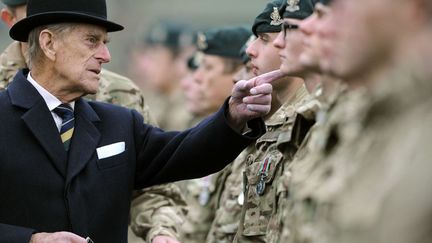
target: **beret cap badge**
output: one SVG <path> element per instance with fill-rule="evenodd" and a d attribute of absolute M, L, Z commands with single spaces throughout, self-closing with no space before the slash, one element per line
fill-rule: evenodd
<path fill-rule="evenodd" d="M 298 5 L 300 1 L 301 0 L 287 0 L 287 6 L 285 10 L 285 11 L 294 12 L 299 11 L 300 9 L 299 5 Z"/>
<path fill-rule="evenodd" d="M 279 11 L 277 7 L 273 7 L 273 11 L 270 16 L 270 17 L 272 20 L 270 23 L 270 25 L 276 26 L 281 25 L 283 21 L 282 20 L 281 15 L 280 17 Z"/>
<path fill-rule="evenodd" d="M 204 50 L 208 48 L 207 38 L 206 37 L 204 33 L 200 32 L 197 35 L 197 46 L 199 50 Z"/>

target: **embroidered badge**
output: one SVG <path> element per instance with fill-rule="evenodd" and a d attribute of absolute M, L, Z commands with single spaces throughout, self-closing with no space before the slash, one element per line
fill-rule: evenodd
<path fill-rule="evenodd" d="M 199 49 L 200 50 L 202 51 L 208 48 L 208 45 L 206 36 L 201 32 L 200 31 L 197 35 L 197 45 Z"/>
<path fill-rule="evenodd" d="M 279 11 L 277 7 L 273 7 L 273 11 L 270 16 L 270 17 L 272 20 L 270 23 L 270 25 L 277 26 L 281 24 L 283 23 L 281 22 L 283 22 L 281 17 L 279 13 Z"/>
<path fill-rule="evenodd" d="M 292 12 L 296 12 L 296 11 L 300 10 L 300 6 L 298 5 L 300 1 L 301 0 L 287 0 L 287 4 L 286 11 Z"/>

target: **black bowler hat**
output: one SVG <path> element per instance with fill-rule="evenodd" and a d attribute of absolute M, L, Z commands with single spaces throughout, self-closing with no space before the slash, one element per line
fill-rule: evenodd
<path fill-rule="evenodd" d="M 16 23 L 10 30 L 9 35 L 15 40 L 23 42 L 27 42 L 30 31 L 39 26 L 58 23 L 73 22 L 92 24 L 104 27 L 109 32 L 119 31 L 123 29 L 123 26 L 107 20 L 106 0 L 29 0 L 27 6 L 27 17 Z"/>

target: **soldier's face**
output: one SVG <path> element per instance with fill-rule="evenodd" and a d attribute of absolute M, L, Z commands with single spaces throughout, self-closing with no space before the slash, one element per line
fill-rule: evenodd
<path fill-rule="evenodd" d="M 10 27 L 11 27 L 17 22 L 26 17 L 26 13 L 27 5 L 23 5 L 15 7 L 12 9 L 5 8 L 1 9 L 1 17 L 3 21 L 4 22 Z"/>
<path fill-rule="evenodd" d="M 332 12 L 327 19 L 323 22 L 322 27 L 318 31 L 322 39 L 324 59 L 323 58 L 322 67 L 325 71 L 333 74 L 346 80 L 354 80 L 361 79 L 365 74 L 369 74 L 376 68 L 385 65 L 392 57 L 392 53 L 398 40 L 405 30 L 405 25 L 404 10 L 409 1 L 395 0 L 366 0 L 362 1 L 354 0 L 335 0 L 332 7 Z"/>
<path fill-rule="evenodd" d="M 279 33 L 273 44 L 279 49 L 279 55 L 281 62 L 280 70 L 286 74 L 292 76 L 297 76 L 302 75 L 305 71 L 299 60 L 300 55 L 303 51 L 303 46 L 304 34 L 300 31 L 297 28 L 301 21 L 297 19 L 285 18 L 283 25 L 297 26 L 295 28 L 287 29 Z"/>
<path fill-rule="evenodd" d="M 300 56 L 300 60 L 301 64 L 312 71 L 320 71 L 320 62 L 323 58 L 322 49 L 322 41 L 319 37 L 317 31 L 322 28 L 322 23 L 324 19 L 328 17 L 329 12 L 331 11 L 330 8 L 318 2 L 315 7 L 315 12 L 309 17 L 302 21 L 299 25 L 299 29 L 304 35 L 303 47 L 303 51 Z"/>
<path fill-rule="evenodd" d="M 233 73 L 227 72 L 226 69 L 224 59 L 221 57 L 213 55 L 204 55 L 199 67 L 196 71 L 194 75 L 194 79 L 199 85 L 203 97 L 202 106 L 203 110 L 202 110 L 201 114 L 209 114 L 214 112 L 218 110 L 225 100 L 230 94 L 233 87 Z"/>
<path fill-rule="evenodd" d="M 52 45 L 55 52 L 53 69 L 51 70 L 56 77 L 55 84 L 60 86 L 63 92 L 82 94 L 93 94 L 97 92 L 99 85 L 100 73 L 102 68 L 102 64 L 110 61 L 111 57 L 107 45 L 107 33 L 105 29 L 97 26 L 85 24 L 76 24 L 76 26 L 68 33 L 58 38 L 54 36 Z"/>
<path fill-rule="evenodd" d="M 181 79 L 180 84 L 181 88 L 182 88 L 185 99 L 186 107 L 189 112 L 195 115 L 201 115 L 202 110 L 204 110 L 203 106 L 202 108 L 203 100 L 203 92 L 201 92 L 199 83 L 195 81 L 194 76 L 194 71 L 191 71 Z"/>
<path fill-rule="evenodd" d="M 167 48 L 161 45 L 154 45 L 145 49 L 137 58 L 138 60 L 132 65 L 139 65 L 135 68 L 137 68 L 140 78 L 139 77 L 140 82 L 145 82 L 141 86 L 146 88 L 152 90 L 162 93 L 171 88 L 173 80 L 178 80 L 177 73 L 175 68 L 175 59 L 171 51 Z"/>
<path fill-rule="evenodd" d="M 256 76 L 253 72 L 253 67 L 251 61 L 249 61 L 233 76 L 233 80 L 234 84 L 241 80 L 248 80 Z"/>
<path fill-rule="evenodd" d="M 277 37 L 278 33 L 259 33 L 257 38 L 252 42 L 251 42 L 246 51 L 251 60 L 252 70 L 255 76 L 257 76 L 280 68 L 280 60 L 278 56 L 278 50 L 273 44 L 274 39 Z"/>

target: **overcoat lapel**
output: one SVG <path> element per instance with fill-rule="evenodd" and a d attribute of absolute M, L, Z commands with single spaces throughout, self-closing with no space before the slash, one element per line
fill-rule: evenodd
<path fill-rule="evenodd" d="M 56 168 L 63 177 L 65 177 L 66 173 L 67 155 L 62 143 L 59 132 L 56 127 L 55 123 L 44 102 L 39 102 L 38 104 L 32 107 L 29 111 L 25 113 L 22 117 L 27 126 L 39 142 L 47 153 Z"/>
<path fill-rule="evenodd" d="M 65 151 L 57 128 L 51 114 L 46 104 L 43 99 L 34 87 L 27 81 L 25 75 L 21 70 L 15 78 L 13 82 L 9 85 L 8 90 L 11 99 L 11 103 L 16 106 L 18 106 L 27 110 L 21 117 L 24 122 L 34 136 L 51 159 L 51 162 L 62 176 L 66 178 L 66 171 L 67 155 Z"/>
<path fill-rule="evenodd" d="M 75 105 L 75 126 L 73 135 L 70 146 L 68 163 L 66 184 L 69 184 L 72 179 L 80 173 L 85 167 L 96 153 L 96 149 L 99 142 L 101 136 L 99 130 L 95 127 L 95 123 L 99 121 L 99 118 L 95 112 L 88 103 L 81 99 L 79 99 Z"/>

